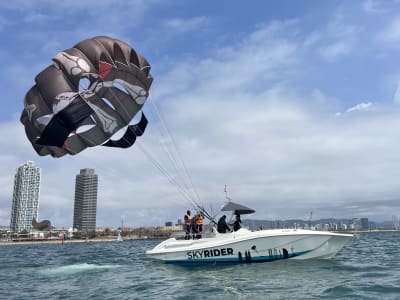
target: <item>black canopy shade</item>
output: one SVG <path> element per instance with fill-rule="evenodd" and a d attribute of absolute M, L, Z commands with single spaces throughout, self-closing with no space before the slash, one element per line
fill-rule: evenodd
<path fill-rule="evenodd" d="M 221 211 L 234 211 L 234 214 L 248 214 L 255 213 L 255 210 L 252 209 L 240 204 L 235 203 L 231 201 L 228 201 L 221 209 Z"/>

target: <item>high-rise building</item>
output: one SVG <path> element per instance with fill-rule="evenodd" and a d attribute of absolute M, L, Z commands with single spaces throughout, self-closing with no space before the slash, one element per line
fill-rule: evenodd
<path fill-rule="evenodd" d="M 360 218 L 360 226 L 362 230 L 368 230 L 369 228 L 369 222 L 368 218 Z"/>
<path fill-rule="evenodd" d="M 35 166 L 33 161 L 27 161 L 26 163 L 17 168 L 14 180 L 13 200 L 11 212 L 10 231 L 17 232 L 24 230 L 32 230 L 32 222 L 33 218 L 38 219 L 39 200 L 41 176 L 41 169 Z"/>
<path fill-rule="evenodd" d="M 89 231 L 97 229 L 96 228 L 97 196 L 98 184 L 98 177 L 95 173 L 94 169 L 85 168 L 80 170 L 80 174 L 76 175 L 75 193 L 74 210 L 73 223 L 73 227 L 81 231 Z"/>

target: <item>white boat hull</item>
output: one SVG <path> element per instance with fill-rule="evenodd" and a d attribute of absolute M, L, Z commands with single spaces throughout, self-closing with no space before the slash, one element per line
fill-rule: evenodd
<path fill-rule="evenodd" d="M 195 240 L 179 240 L 172 238 L 164 241 L 145 253 L 150 257 L 161 260 L 167 263 L 184 264 L 217 264 L 267 262 L 282 259 L 328 259 L 334 257 L 352 237 L 352 235 L 318 231 L 291 229 L 278 229 L 270 230 L 250 231 L 246 229 L 241 229 L 236 232 L 223 234 L 215 233 L 213 237 L 207 237 Z"/>

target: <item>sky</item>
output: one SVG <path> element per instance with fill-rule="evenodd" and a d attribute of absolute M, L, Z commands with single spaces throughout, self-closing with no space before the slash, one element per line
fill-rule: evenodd
<path fill-rule="evenodd" d="M 222 1 L 148 0 L 126 1 L 38 1 L 14 0 L 0 3 L 0 88 L 2 95 L 0 114 L 0 225 L 9 225 L 15 170 L 29 159 L 42 169 L 39 220 L 49 219 L 55 227 L 72 227 L 75 179 L 81 168 L 94 168 L 99 177 L 97 213 L 97 226 L 130 226 L 159 225 L 182 218 L 187 209 L 195 210 L 192 205 L 145 154 L 149 153 L 176 180 L 187 173 L 203 206 L 216 214 L 225 201 L 224 186 L 232 200 L 255 209 L 254 219 L 308 219 L 312 210 L 314 219 L 329 217 L 341 218 L 366 217 L 374 221 L 391 220 L 392 215 L 400 215 L 400 65 L 397 60 L 400 47 L 400 1 L 361 1 Z M 130 149 L 111 149 L 99 146 L 87 149 L 77 155 L 57 158 L 39 156 L 32 147 L 19 120 L 25 94 L 35 83 L 35 76 L 52 63 L 51 58 L 60 51 L 70 48 L 81 40 L 103 34 L 127 42 L 150 62 L 154 79 L 149 98 L 143 109 L 150 122 L 145 134 Z M 175 149 L 184 163 L 176 171 L 168 160 L 164 149 Z M 171 137 L 160 135 L 161 119 L 165 121 Z"/>

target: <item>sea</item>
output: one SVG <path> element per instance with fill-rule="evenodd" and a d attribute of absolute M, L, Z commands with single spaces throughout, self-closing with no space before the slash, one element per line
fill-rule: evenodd
<path fill-rule="evenodd" d="M 355 234 L 354 238 L 332 260 L 306 260 L 302 261 L 286 260 L 265 263 L 243 264 L 238 265 L 178 266 L 166 264 L 146 257 L 145 250 L 155 246 L 160 240 L 132 240 L 103 242 L 51 244 L 9 245 L 0 246 L 0 299 L 400 299 L 400 232 L 368 232 Z"/>

